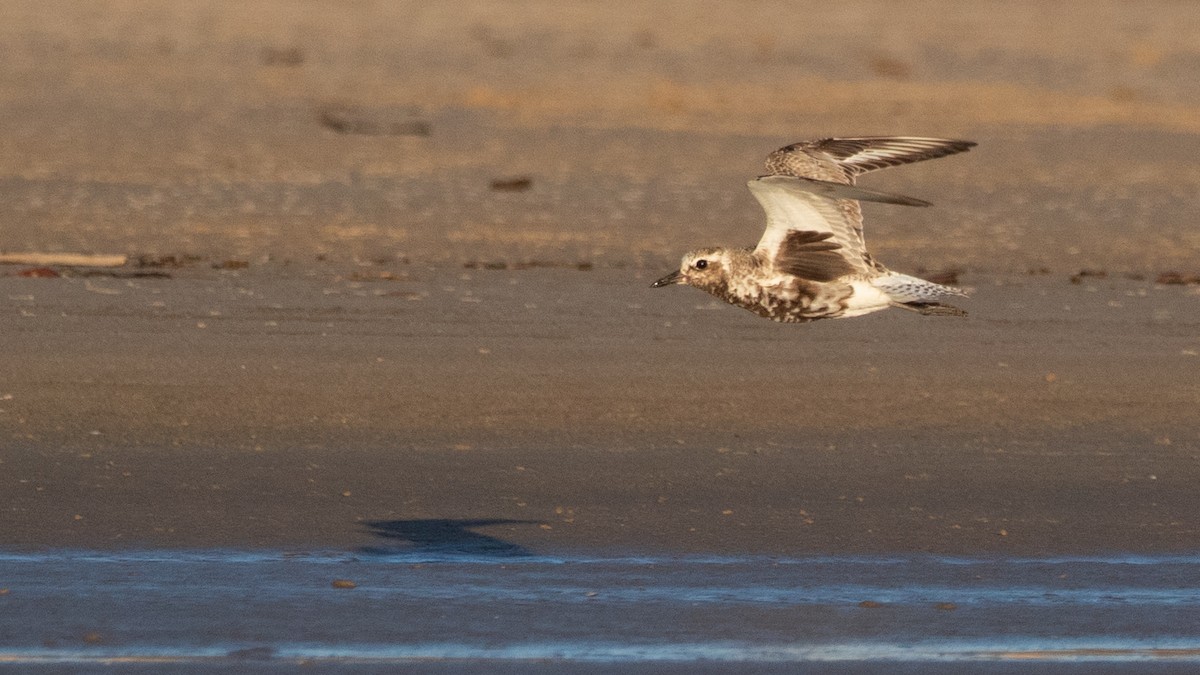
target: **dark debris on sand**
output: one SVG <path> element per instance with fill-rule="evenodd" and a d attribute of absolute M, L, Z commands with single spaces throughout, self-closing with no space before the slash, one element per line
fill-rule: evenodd
<path fill-rule="evenodd" d="M 320 125 L 339 134 L 373 136 L 403 136 L 426 137 L 431 135 L 432 129 L 428 121 L 416 118 L 411 114 L 394 113 L 387 111 L 368 110 L 353 106 L 326 105 L 317 109 L 317 117 Z"/>

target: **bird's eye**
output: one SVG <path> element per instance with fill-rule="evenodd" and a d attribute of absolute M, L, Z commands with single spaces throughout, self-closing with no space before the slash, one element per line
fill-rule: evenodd
<path fill-rule="evenodd" d="M 705 269 L 708 265 L 708 261 L 704 259 L 700 259 L 694 263 L 694 267 L 701 270 Z"/>

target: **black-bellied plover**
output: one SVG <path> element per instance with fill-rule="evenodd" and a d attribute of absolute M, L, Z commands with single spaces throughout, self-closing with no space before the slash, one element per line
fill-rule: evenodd
<path fill-rule="evenodd" d="M 749 181 L 748 186 L 767 214 L 766 230 L 755 248 L 705 248 L 686 253 L 679 269 L 654 282 L 654 288 L 677 284 L 691 285 L 763 317 L 782 322 L 805 322 L 826 318 L 854 317 L 894 306 L 930 315 L 966 315 L 963 310 L 936 301 L 944 296 L 965 295 L 961 290 L 891 271 L 873 259 L 865 248 L 859 200 L 914 206 L 929 206 L 928 202 L 904 196 L 861 189 L 853 185 L 857 175 L 875 170 L 963 152 L 976 145 L 969 141 L 914 137 L 827 138 L 792 144 L 770 153 L 766 161 L 767 175 Z"/>

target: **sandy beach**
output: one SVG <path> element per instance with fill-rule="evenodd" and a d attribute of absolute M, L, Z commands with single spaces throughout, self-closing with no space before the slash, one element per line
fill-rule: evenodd
<path fill-rule="evenodd" d="M 1200 90 L 1193 8 L 1185 3 L 753 3 L 215 3 L 11 1 L 1 24 L 0 253 L 123 254 L 120 268 L 1 264 L 0 547 L 6 550 L 455 550 L 667 555 L 883 555 L 1020 556 L 1194 554 L 1200 532 L 1200 261 Z M 947 279 L 971 291 L 965 320 L 897 312 L 797 326 L 775 325 L 689 289 L 648 287 L 696 245 L 753 245 L 763 216 L 745 186 L 770 150 L 809 137 L 870 134 L 946 136 L 979 142 L 971 153 L 869 175 L 860 184 L 932 200 L 929 210 L 867 205 L 865 234 L 874 254 L 893 269 Z"/>
<path fill-rule="evenodd" d="M 633 271 L 412 269 L 404 279 L 366 282 L 260 271 L 178 273 L 173 279 L 4 278 L 6 292 L 23 313 L 5 325 L 10 360 L 3 408 L 11 430 L 4 482 L 12 499 L 4 537 L 19 546 L 353 545 L 371 541 L 365 520 L 503 518 L 545 523 L 501 529 L 498 536 L 523 545 L 769 552 L 1003 552 L 1186 551 L 1194 549 L 1198 511 L 1188 487 L 1196 477 L 1197 336 L 1187 328 L 1198 297 L 1191 289 L 1142 281 L 978 278 L 969 318 L 940 320 L 899 313 L 803 326 L 777 325 L 720 305 L 692 289 L 649 289 L 649 275 Z"/>

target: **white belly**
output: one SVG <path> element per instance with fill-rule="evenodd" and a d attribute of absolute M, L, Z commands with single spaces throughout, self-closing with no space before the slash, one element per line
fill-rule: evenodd
<path fill-rule="evenodd" d="M 892 300 L 888 295 L 868 282 L 855 280 L 849 283 L 855 293 L 847 300 L 846 308 L 843 317 L 854 317 L 885 309 L 891 306 Z"/>

